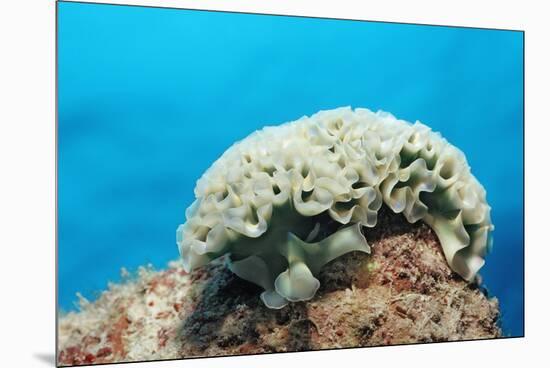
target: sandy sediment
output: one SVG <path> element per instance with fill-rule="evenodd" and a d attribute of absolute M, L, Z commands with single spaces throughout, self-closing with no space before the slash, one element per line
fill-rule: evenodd
<path fill-rule="evenodd" d="M 187 274 L 177 261 L 170 263 L 169 269 L 158 271 L 145 267 L 119 284 L 111 284 L 93 304 L 81 298 L 79 311 L 62 315 L 59 320 L 58 365 L 71 365 L 209 356 L 279 352 L 492 338 L 500 337 L 498 300 L 487 296 L 487 292 L 476 284 L 468 284 L 448 267 L 436 236 L 430 228 L 422 223 L 410 224 L 400 216 L 381 211 L 378 224 L 374 229 L 366 229 L 365 233 L 372 250 L 372 255 L 356 252 L 343 256 L 326 265 L 319 276 L 321 287 L 313 299 L 307 302 L 292 303 L 279 311 L 266 308 L 259 298 L 261 288 L 238 278 L 227 269 L 222 259 Z"/>

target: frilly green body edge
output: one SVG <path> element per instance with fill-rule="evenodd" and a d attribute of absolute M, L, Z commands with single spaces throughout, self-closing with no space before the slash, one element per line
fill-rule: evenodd
<path fill-rule="evenodd" d="M 185 269 L 189 271 L 225 254 L 229 255 L 229 267 L 237 276 L 263 287 L 261 298 L 267 307 L 276 309 L 284 307 L 288 302 L 304 301 L 313 298 L 320 285 L 316 277 L 324 264 L 351 251 L 371 252 L 362 232 L 376 225 L 378 211 L 384 202 L 394 213 L 402 213 L 411 224 L 422 219 L 437 235 L 450 268 L 470 282 L 483 265 L 485 256 L 491 245 L 492 223 L 484 189 L 472 174 L 463 153 L 420 122 L 411 124 L 384 112 L 374 113 L 366 109 L 352 109 L 348 107 L 325 111 L 278 126 L 264 128 L 230 147 L 200 178 L 195 189 L 196 200 L 186 211 L 186 222 L 177 229 L 177 242 Z"/>

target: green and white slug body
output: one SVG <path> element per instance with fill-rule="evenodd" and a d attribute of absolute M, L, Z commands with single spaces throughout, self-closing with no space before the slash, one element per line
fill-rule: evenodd
<path fill-rule="evenodd" d="M 463 153 L 425 125 L 418 122 L 411 124 L 386 113 L 346 107 L 325 111 L 274 127 L 265 127 L 230 147 L 198 180 L 195 190 L 196 200 L 186 211 L 186 222 L 177 228 L 177 242 L 185 269 L 189 271 L 225 254 L 229 254 L 229 268 L 237 275 L 264 288 L 261 298 L 269 308 L 283 308 L 288 302 L 310 300 L 320 286 L 316 276 L 324 264 L 350 251 L 371 252 L 361 228 L 376 226 L 378 211 L 384 202 L 394 213 L 402 213 L 411 224 L 422 219 L 438 236 L 449 267 L 470 282 L 483 265 L 486 253 L 491 244 L 492 223 L 484 189 L 472 174 Z"/>

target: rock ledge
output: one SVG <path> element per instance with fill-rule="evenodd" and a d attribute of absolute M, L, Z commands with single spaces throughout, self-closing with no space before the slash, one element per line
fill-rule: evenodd
<path fill-rule="evenodd" d="M 121 284 L 113 284 L 93 303 L 80 298 L 80 311 L 61 315 L 59 320 L 58 365 L 73 365 L 129 361 L 293 351 L 493 338 L 500 337 L 498 300 L 487 297 L 487 292 L 476 284 L 468 284 L 450 270 L 443 256 L 439 242 L 431 229 L 423 223 L 409 224 L 400 216 L 381 210 L 377 227 L 365 231 L 367 239 L 372 248 L 371 256 L 354 251 L 327 264 L 319 276 L 321 287 L 314 298 L 307 302 L 293 303 L 280 310 L 270 310 L 259 299 L 260 288 L 237 277 L 227 270 L 222 258 L 187 275 L 179 262 L 172 262 L 167 270 L 156 271 L 149 267 L 142 267 L 135 278 L 130 276 Z"/>

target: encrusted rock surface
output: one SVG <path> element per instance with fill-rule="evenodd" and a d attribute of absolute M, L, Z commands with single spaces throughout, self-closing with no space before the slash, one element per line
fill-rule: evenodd
<path fill-rule="evenodd" d="M 140 268 L 137 277 L 128 277 L 122 284 L 113 284 L 92 304 L 81 298 L 81 311 L 60 315 L 58 365 L 72 365 L 127 361 L 294 351 L 491 338 L 500 337 L 498 300 L 489 297 L 482 287 L 467 283 L 449 269 L 436 236 L 429 227 L 421 223 L 411 225 L 400 216 L 381 211 L 377 227 L 364 231 L 372 250 L 372 255 L 356 252 L 350 253 L 326 265 L 319 276 L 321 287 L 314 298 L 308 302 L 292 303 L 279 311 L 266 308 L 259 298 L 260 288 L 237 277 L 226 268 L 222 258 L 187 275 L 179 262 L 172 262 L 167 270 L 157 271 L 150 268 Z"/>

